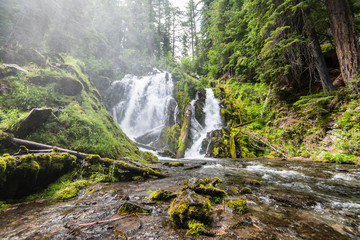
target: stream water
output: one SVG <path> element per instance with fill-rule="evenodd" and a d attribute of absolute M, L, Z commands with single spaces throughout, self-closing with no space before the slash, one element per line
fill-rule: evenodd
<path fill-rule="evenodd" d="M 68 201 L 57 203 L 52 203 L 45 200 L 15 205 L 9 209 L 0 211 L 0 239 L 110 239 L 121 238 L 125 233 L 128 239 L 185 239 L 186 230 L 177 229 L 171 226 L 167 212 L 170 203 L 159 203 L 151 206 L 152 214 L 129 218 L 111 222 L 82 227 L 79 224 L 109 219 L 118 217 L 116 210 L 126 199 L 138 203 L 144 202 L 148 194 L 148 190 L 162 189 L 176 191 L 181 189 L 183 180 L 187 179 L 191 182 L 199 178 L 215 176 L 224 180 L 223 188 L 231 194 L 233 189 L 248 186 L 253 190 L 253 194 L 246 194 L 249 212 L 243 215 L 235 215 L 224 212 L 221 205 L 215 206 L 213 213 L 213 222 L 209 229 L 216 234 L 212 237 L 200 237 L 196 239 L 338 239 L 360 239 L 360 171 L 359 167 L 347 165 L 334 165 L 310 162 L 272 160 L 266 159 L 242 159 L 236 160 L 216 159 L 184 159 L 185 167 L 177 168 L 166 168 L 160 164 L 171 176 L 164 179 L 151 179 L 141 182 L 124 182 L 109 184 L 99 184 L 82 191 L 79 197 Z M 186 167 L 195 165 L 202 167 L 189 170 Z M 257 181 L 262 185 L 256 185 Z"/>

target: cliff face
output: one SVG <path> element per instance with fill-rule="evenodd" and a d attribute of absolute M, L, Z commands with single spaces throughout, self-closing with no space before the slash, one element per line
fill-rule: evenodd
<path fill-rule="evenodd" d="M 120 157 L 129 157 L 136 161 L 140 159 L 140 152 L 134 143 L 124 134 L 104 107 L 100 94 L 90 81 L 84 71 L 83 63 L 68 55 L 58 55 L 45 57 L 37 51 L 30 49 L 15 48 L 11 49 L 1 49 L 0 58 L 3 63 L 0 67 L 0 130 L 3 134 L 8 133 L 18 137 L 46 144 L 60 146 L 66 148 L 89 153 L 98 154 L 105 157 L 115 158 Z M 1 152 L 10 151 L 4 140 L 0 146 Z M 31 109 L 38 109 L 30 114 Z"/>

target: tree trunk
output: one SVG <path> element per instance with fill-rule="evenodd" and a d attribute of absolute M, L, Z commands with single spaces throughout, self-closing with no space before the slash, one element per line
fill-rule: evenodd
<path fill-rule="evenodd" d="M 355 28 L 353 17 L 348 0 L 326 0 L 326 5 L 329 17 L 331 29 L 333 34 L 337 54 L 340 65 L 340 69 L 344 80 L 346 84 L 349 84 L 349 81 L 358 74 L 360 73 L 360 53 L 359 40 Z M 358 82 L 355 85 L 357 92 L 358 90 Z"/>
<path fill-rule="evenodd" d="M 315 59 L 316 67 L 318 71 L 323 90 L 325 92 L 330 92 L 334 91 L 334 88 L 330 78 L 327 66 L 325 60 L 324 56 L 323 56 L 319 41 L 318 40 L 316 33 L 313 27 L 309 26 L 307 33 L 310 42 L 310 46 L 312 50 Z"/>

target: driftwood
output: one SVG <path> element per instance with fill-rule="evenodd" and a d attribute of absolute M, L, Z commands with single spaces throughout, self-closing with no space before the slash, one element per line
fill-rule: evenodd
<path fill-rule="evenodd" d="M 55 148 L 60 152 L 65 152 L 75 156 L 79 159 L 85 159 L 89 154 L 84 153 L 76 151 L 60 148 L 53 146 L 39 143 L 31 141 L 15 138 L 11 138 L 11 142 L 17 145 L 23 145 L 29 148 L 36 149 L 42 149 L 41 151 L 49 149 L 50 150 Z M 150 168 L 144 168 L 138 167 L 128 163 L 124 163 L 127 161 L 124 159 L 119 159 L 123 161 L 120 161 L 109 159 L 100 158 L 99 161 L 103 162 L 107 164 L 112 164 L 120 166 L 121 169 L 126 170 L 140 174 L 147 174 L 161 178 L 169 177 L 168 176 L 168 175 L 163 174 L 153 170 Z"/>

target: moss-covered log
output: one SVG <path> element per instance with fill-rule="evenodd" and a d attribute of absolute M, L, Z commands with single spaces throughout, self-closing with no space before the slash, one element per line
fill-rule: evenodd
<path fill-rule="evenodd" d="M 163 174 L 153 170 L 150 168 L 143 168 L 135 166 L 131 164 L 127 163 L 125 159 L 123 159 L 123 161 L 109 159 L 107 158 L 103 158 L 97 157 L 96 161 L 102 162 L 108 165 L 113 164 L 119 167 L 124 170 L 130 171 L 141 175 L 148 175 L 155 176 L 161 178 L 167 177 L 168 175 Z M 57 151 L 61 152 L 65 152 L 75 156 L 79 159 L 83 159 L 88 158 L 89 154 L 84 153 L 56 147 L 56 146 L 47 145 L 30 141 L 16 138 L 12 138 L 11 140 L 14 144 L 19 145 L 23 145 L 30 148 L 34 149 L 52 149 L 56 148 Z"/>

